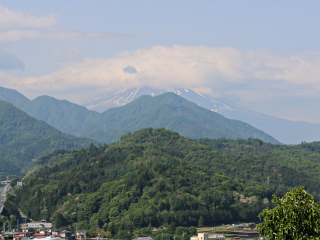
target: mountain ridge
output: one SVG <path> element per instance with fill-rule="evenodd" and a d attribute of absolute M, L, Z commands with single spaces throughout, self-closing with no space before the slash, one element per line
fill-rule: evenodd
<path fill-rule="evenodd" d="M 40 156 L 53 150 L 59 148 L 67 149 L 71 150 L 89 146 L 90 143 L 94 141 L 65 134 L 56 129 L 43 121 L 37 120 L 11 104 L 4 101 L 0 100 L 0 152 L 1 156 L 0 161 L 0 175 L 2 174 L 6 175 L 13 174 L 20 175 L 28 170 L 32 164 L 33 160 Z"/>
<path fill-rule="evenodd" d="M 265 141 L 269 141 L 275 143 L 280 143 L 275 139 L 257 129 L 251 130 L 253 126 L 234 120 L 227 119 L 221 115 L 203 108 L 173 93 L 165 93 L 151 98 L 143 96 L 141 100 L 137 99 L 133 102 L 119 108 L 110 109 L 100 114 L 96 112 L 87 110 L 85 107 L 74 104 L 65 100 L 58 100 L 54 98 L 46 96 L 41 96 L 28 103 L 22 110 L 35 117 L 46 122 L 61 131 L 80 137 L 90 138 L 100 142 L 110 143 L 119 140 L 121 135 L 125 134 L 129 131 L 135 131 L 147 127 L 164 127 L 177 132 L 184 136 L 191 138 L 243 138 L 245 139 L 258 137 Z M 164 100 L 164 95 L 172 100 Z"/>
<path fill-rule="evenodd" d="M 100 141 L 102 140 L 97 136 L 103 136 L 103 130 L 112 135 L 117 135 L 117 139 L 128 131 L 135 131 L 147 127 L 163 127 L 175 131 L 184 136 L 191 138 L 220 138 L 224 137 L 229 138 L 254 138 L 256 134 L 258 138 L 275 143 L 279 143 L 277 140 L 257 129 L 253 128 L 248 124 L 234 120 L 230 120 L 218 114 L 203 108 L 173 93 L 166 93 L 154 97 L 148 96 L 143 96 L 124 106 L 117 108 L 112 108 L 102 113 L 101 117 L 105 122 L 109 124 L 102 127 L 103 121 L 96 125 L 90 135 L 85 135 L 85 137 L 90 137 Z M 240 132 L 238 136 L 233 128 L 238 128 Z M 115 133 L 115 125 L 119 129 L 119 133 Z M 250 134 L 246 132 L 242 129 L 246 129 Z"/>
<path fill-rule="evenodd" d="M 20 109 L 24 107 L 26 105 L 32 101 L 30 100 L 22 94 L 17 91 L 13 89 L 11 89 L 0 87 L 0 100 L 7 102 L 12 104 Z"/>
<path fill-rule="evenodd" d="M 35 99 L 23 107 L 22 110 L 34 117 L 40 120 L 42 120 L 53 126 L 63 132 L 71 134 L 75 132 L 74 128 L 75 129 L 79 128 L 79 124 L 80 125 L 84 124 L 91 119 L 100 115 L 97 112 L 88 110 L 83 106 L 72 103 L 66 100 L 58 100 L 52 97 L 48 96 L 40 96 Z"/>
<path fill-rule="evenodd" d="M 126 89 L 108 92 L 86 102 L 83 105 L 92 110 L 102 111 L 112 107 L 122 106 L 142 95 L 148 95 L 155 96 L 167 92 L 173 92 L 205 108 L 219 113 L 228 118 L 243 121 L 269 134 L 281 142 L 287 144 L 298 144 L 302 142 L 311 142 L 320 140 L 320 124 L 309 123 L 301 121 L 293 121 L 275 117 L 253 111 L 228 101 L 212 97 L 206 94 L 202 94 L 186 88 L 157 89 L 153 89 L 148 87 L 138 88 Z"/>

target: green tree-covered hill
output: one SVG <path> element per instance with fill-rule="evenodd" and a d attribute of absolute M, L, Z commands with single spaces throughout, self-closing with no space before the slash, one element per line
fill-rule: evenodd
<path fill-rule="evenodd" d="M 35 119 L 7 102 L 0 101 L 0 175 L 7 175 L 14 174 L 19 175 L 29 170 L 33 160 L 57 148 L 72 149 L 76 148 L 77 149 L 89 146 L 90 140 L 67 135 L 57 130 L 46 123 Z"/>
<path fill-rule="evenodd" d="M 204 139 L 194 140 L 185 138 L 174 132 L 162 128 L 158 129 L 148 128 L 124 135 L 118 143 L 96 147 L 92 144 L 89 148 L 76 151 L 59 158 L 59 153 L 52 153 L 39 159 L 30 173 L 24 179 L 24 186 L 17 191 L 17 203 L 23 212 L 34 219 L 50 219 L 57 225 L 68 225 L 78 223 L 78 227 L 87 229 L 94 228 L 98 225 L 111 232 L 115 238 L 120 231 L 133 231 L 134 229 L 149 226 L 197 226 L 201 217 L 206 225 L 243 221 L 257 221 L 257 215 L 264 208 L 272 206 L 270 200 L 273 194 L 282 195 L 287 191 L 287 187 L 303 186 L 318 199 L 320 198 L 320 143 L 304 144 L 295 146 L 277 145 L 263 142 L 258 139 L 239 140 L 216 139 Z"/>
<path fill-rule="evenodd" d="M 0 100 L 7 102 L 12 104 L 18 108 L 21 109 L 29 103 L 31 102 L 29 99 L 17 91 L 13 89 L 11 89 L 0 87 Z"/>
<path fill-rule="evenodd" d="M 45 121 L 56 128 L 64 132 L 72 134 L 76 136 L 90 138 L 100 142 L 110 143 L 118 141 L 121 135 L 148 127 L 163 127 L 177 132 L 185 137 L 194 138 L 226 138 L 237 139 L 259 138 L 266 142 L 279 143 L 276 139 L 244 122 L 228 119 L 219 114 L 203 108 L 172 93 L 166 93 L 155 97 L 147 96 L 141 97 L 126 106 L 110 109 L 101 114 L 69 102 L 55 99 L 47 96 L 38 97 L 22 109 L 35 118 Z"/>
<path fill-rule="evenodd" d="M 40 96 L 30 102 L 21 109 L 38 120 L 42 120 L 59 130 L 65 133 L 80 135 L 77 133 L 79 128 L 85 127 L 89 124 L 94 124 L 95 120 L 99 118 L 100 114 L 97 112 L 88 110 L 84 107 L 70 102 L 66 100 L 58 100 L 52 97 L 46 96 Z"/>

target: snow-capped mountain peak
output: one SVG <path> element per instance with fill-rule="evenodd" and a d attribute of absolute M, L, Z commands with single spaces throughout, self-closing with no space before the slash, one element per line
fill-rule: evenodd
<path fill-rule="evenodd" d="M 231 104 L 224 101 L 213 98 L 210 96 L 204 95 L 189 89 L 183 88 L 157 89 L 153 89 L 148 87 L 141 88 L 124 89 L 103 94 L 93 99 L 88 101 L 84 104 L 88 109 L 97 111 L 102 112 L 110 108 L 122 106 L 127 104 L 133 101 L 143 95 L 156 96 L 166 92 L 172 92 L 178 95 L 203 107 L 215 112 L 219 112 L 223 109 L 226 110 L 233 111 L 235 107 Z"/>

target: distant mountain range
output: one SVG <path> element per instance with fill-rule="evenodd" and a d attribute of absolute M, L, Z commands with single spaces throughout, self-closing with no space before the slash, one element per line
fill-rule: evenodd
<path fill-rule="evenodd" d="M 65 100 L 58 100 L 52 97 L 46 96 L 40 96 L 27 104 L 21 109 L 37 119 L 42 120 L 63 132 L 76 135 L 81 131 L 81 128 L 95 123 L 96 119 L 100 117 L 100 113 L 94 111 L 90 111 L 83 106 L 78 105 Z"/>
<path fill-rule="evenodd" d="M 180 89 L 158 90 L 147 88 L 137 88 L 111 92 L 107 93 L 87 102 L 85 106 L 93 111 L 89 111 L 83 107 L 69 102 L 59 100 L 46 96 L 39 97 L 31 101 L 17 91 L 0 87 L 0 99 L 11 103 L 25 111 L 32 116 L 45 121 L 51 125 L 64 132 L 83 136 L 91 133 L 87 129 L 83 130 L 83 124 L 85 123 L 91 126 L 95 130 L 94 123 L 99 122 L 100 114 L 95 112 L 125 105 L 144 95 L 156 96 L 165 92 L 172 92 L 213 112 L 217 112 L 228 118 L 242 121 L 248 123 L 253 126 L 272 136 L 281 142 L 287 144 L 297 144 L 303 142 L 320 141 L 320 124 L 315 124 L 299 121 L 292 121 L 274 117 L 252 111 L 232 103 L 195 92 L 189 89 Z M 107 122 L 102 125 L 108 125 Z"/>
<path fill-rule="evenodd" d="M 133 101 L 143 95 L 157 96 L 166 92 L 173 92 L 180 96 L 205 108 L 221 114 L 225 117 L 242 121 L 248 123 L 257 128 L 274 137 L 282 143 L 291 144 L 297 144 L 304 141 L 309 142 L 320 140 L 320 124 L 314 124 L 301 121 L 292 121 L 274 117 L 252 111 L 240 106 L 221 99 L 217 99 L 207 95 L 198 93 L 189 89 L 179 88 L 181 89 L 173 89 L 173 88 L 165 90 L 148 88 L 147 86 L 143 88 L 139 88 L 125 89 L 117 91 L 108 92 L 88 101 L 84 104 L 88 109 L 102 112 L 108 109 L 125 105 Z"/>
<path fill-rule="evenodd" d="M 156 97 L 146 96 L 142 96 L 134 101 L 124 106 L 110 109 L 102 113 L 98 124 L 92 124 L 89 133 L 83 136 L 92 138 L 99 141 L 113 142 L 119 140 L 120 136 L 130 131 L 135 131 L 147 127 L 163 127 L 177 132 L 183 136 L 190 138 L 226 138 L 235 139 L 240 138 L 244 139 L 251 138 L 258 138 L 266 142 L 279 143 L 276 139 L 255 128 L 250 125 L 240 121 L 227 119 L 221 115 L 201 107 L 173 93 L 165 93 Z"/>
<path fill-rule="evenodd" d="M 37 120 L 9 103 L 0 100 L 0 161 L 0 175 L 11 175 L 9 174 L 19 175 L 27 171 L 32 164 L 33 159 L 35 159 L 55 149 L 59 148 L 72 150 L 73 149 L 77 149 L 89 146 L 92 140 L 80 138 L 65 134 L 61 132 L 44 122 Z"/>
<path fill-rule="evenodd" d="M 276 139 L 253 127 L 246 123 L 225 118 L 221 115 L 203 108 L 173 93 L 166 93 L 156 97 L 146 96 L 142 96 L 129 104 L 121 107 L 110 109 L 102 113 L 91 111 L 82 106 L 74 104 L 65 100 L 58 100 L 54 98 L 46 96 L 39 97 L 27 103 L 22 108 L 23 111 L 36 118 L 44 121 L 63 132 L 80 137 L 84 137 L 93 139 L 99 142 L 109 143 L 119 141 L 121 135 L 148 127 L 163 127 L 177 132 L 186 137 L 193 138 L 225 138 L 236 139 L 259 138 L 266 142 L 279 143 Z"/>
<path fill-rule="evenodd" d="M 21 109 L 30 102 L 32 101 L 30 100 L 23 95 L 17 91 L 13 89 L 11 89 L 0 87 L 0 100 L 10 103 L 20 109 Z"/>

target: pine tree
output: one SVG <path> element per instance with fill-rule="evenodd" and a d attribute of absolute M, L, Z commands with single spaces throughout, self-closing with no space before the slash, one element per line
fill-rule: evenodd
<path fill-rule="evenodd" d="M 200 216 L 198 223 L 198 227 L 203 227 L 204 225 L 204 220 L 203 216 Z"/>

